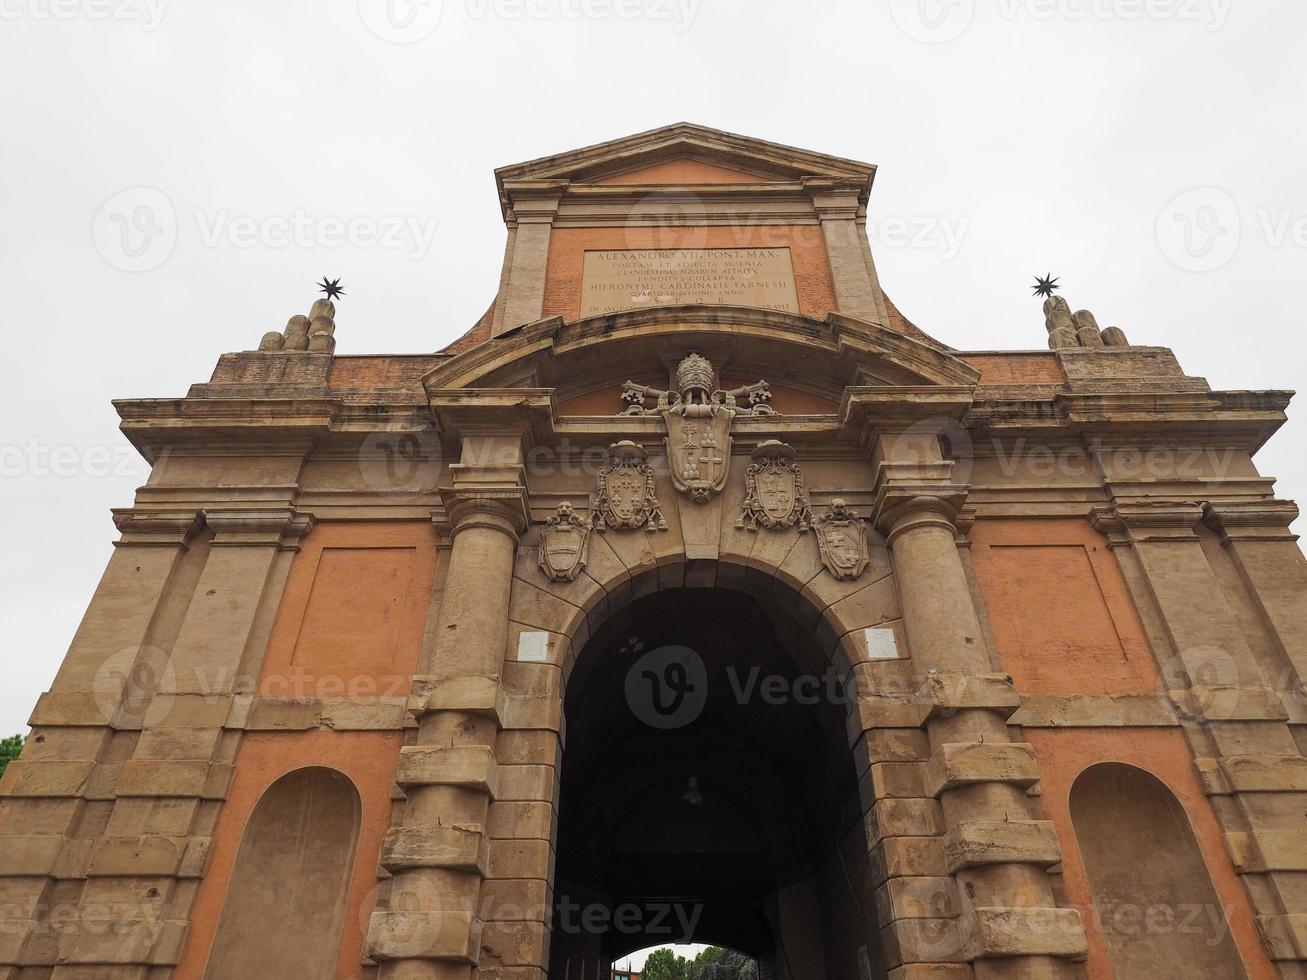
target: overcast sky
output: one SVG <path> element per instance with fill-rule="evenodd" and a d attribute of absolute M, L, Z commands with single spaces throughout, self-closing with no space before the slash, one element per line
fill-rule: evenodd
<path fill-rule="evenodd" d="M 1070 302 L 1126 329 L 1133 342 L 1174 347 L 1186 369 L 1222 388 L 1298 388 L 1305 382 L 1300 291 L 1307 250 L 1303 48 L 1307 5 L 1294 0 L 1124 0 L 860 0 L 844 3 L 744 0 L 406 0 L 224 0 L 0 0 L 0 316 L 5 338 L 0 421 L 5 682 L 0 687 L 0 734 L 21 730 L 37 695 L 47 688 L 111 551 L 110 507 L 128 505 L 145 472 L 117 431 L 111 397 L 177 396 L 208 376 L 220 352 L 247 349 L 311 303 L 314 280 L 327 274 L 345 279 L 337 333 L 340 353 L 433 351 L 465 331 L 491 301 L 505 242 L 492 168 L 683 120 L 877 163 L 874 246 L 884 286 L 904 312 L 933 336 L 962 349 L 1044 348 L 1046 332 L 1027 283 L 1048 270 L 1061 277 Z M 1302 408 L 1259 458 L 1285 498 L 1307 497 L 1307 415 Z"/>

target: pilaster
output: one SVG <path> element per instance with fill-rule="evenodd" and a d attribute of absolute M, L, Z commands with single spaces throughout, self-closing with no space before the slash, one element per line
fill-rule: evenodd
<path fill-rule="evenodd" d="M 505 191 L 511 203 L 509 220 L 512 231 L 511 244 L 512 254 L 507 260 L 508 272 L 505 292 L 501 300 L 501 309 L 497 312 L 492 334 L 498 336 L 521 325 L 540 319 L 543 309 L 548 254 L 553 223 L 568 182 L 548 180 L 505 181 Z"/>
<path fill-rule="evenodd" d="M 1306 951 L 1297 926 L 1307 912 L 1307 849 L 1302 840 L 1302 814 L 1307 807 L 1306 764 L 1288 726 L 1282 684 L 1260 669 L 1198 538 L 1197 527 L 1205 520 L 1219 530 L 1294 670 L 1302 663 L 1301 631 L 1302 557 L 1286 527 L 1297 511 L 1275 500 L 1201 504 L 1190 500 L 1118 499 L 1094 517 L 1118 551 L 1132 588 L 1143 587 L 1159 615 L 1171 648 L 1158 653 L 1170 696 L 1179 709 L 1202 783 L 1222 827 L 1228 852 L 1250 895 L 1267 950 L 1286 977 L 1303 977 Z M 1131 576 L 1128 558 L 1135 563 L 1139 574 Z"/>
<path fill-rule="evenodd" d="M 804 184 L 820 222 L 828 254 L 839 312 L 882 325 L 886 325 L 887 313 L 866 240 L 864 203 L 862 198 L 867 186 L 860 181 L 828 178 L 806 178 Z"/>

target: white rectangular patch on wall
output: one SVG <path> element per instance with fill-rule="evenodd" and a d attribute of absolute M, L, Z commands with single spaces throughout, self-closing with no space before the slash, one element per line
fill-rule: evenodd
<path fill-rule="evenodd" d="M 864 628 L 864 635 L 868 658 L 872 660 L 885 660 L 900 659 L 899 655 L 895 631 L 890 627 Z"/>
<path fill-rule="evenodd" d="M 519 662 L 549 663 L 549 633 L 541 631 L 523 631 L 519 636 L 517 658 Z"/>

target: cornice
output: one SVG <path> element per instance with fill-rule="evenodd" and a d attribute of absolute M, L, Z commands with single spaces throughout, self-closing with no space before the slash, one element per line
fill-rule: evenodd
<path fill-rule="evenodd" d="M 1254 541 L 1297 541 L 1299 536 L 1288 530 L 1301 514 L 1298 507 L 1293 501 L 1270 499 L 1257 500 L 1237 499 L 1206 502 L 1203 509 L 1203 520 L 1211 527 L 1222 535 L 1223 542 Z"/>

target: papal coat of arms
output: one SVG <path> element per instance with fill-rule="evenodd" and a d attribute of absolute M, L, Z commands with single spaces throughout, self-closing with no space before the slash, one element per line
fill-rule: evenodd
<path fill-rule="evenodd" d="M 598 528 L 666 530 L 667 525 L 661 513 L 655 491 L 654 474 L 645 449 L 634 442 L 622 441 L 609 447 L 607 464 L 600 470 L 598 481 L 598 496 L 595 506 L 595 521 Z"/>
<path fill-rule="evenodd" d="M 742 414 L 776 414 L 768 404 L 771 394 L 765 381 L 727 391 L 716 388 L 714 368 L 702 355 L 691 353 L 677 366 L 675 390 L 667 391 L 629 382 L 623 386 L 623 399 L 628 405 L 625 414 L 641 415 L 662 414 L 667 428 L 666 447 L 673 485 L 679 492 L 688 494 L 695 502 L 706 503 L 724 487 L 729 470 L 731 449 L 731 427 L 736 416 Z M 650 408 L 645 404 L 651 398 L 656 400 L 656 407 Z"/>
<path fill-rule="evenodd" d="M 756 531 L 761 528 L 776 529 L 796 527 L 805 532 L 811 527 L 812 519 L 800 469 L 795 461 L 795 452 L 790 446 L 777 440 L 767 440 L 759 445 L 752 454 L 752 463 L 746 471 L 746 484 L 747 496 L 742 514 L 737 523 L 737 528 Z"/>
<path fill-rule="evenodd" d="M 552 581 L 567 582 L 575 580 L 585 566 L 588 556 L 588 547 L 591 530 L 590 522 L 581 518 L 570 503 L 564 501 L 542 529 L 539 550 L 539 566 Z"/>
<path fill-rule="evenodd" d="M 838 580 L 856 579 L 864 572 L 870 561 L 870 556 L 866 530 L 866 522 L 851 511 L 843 499 L 834 499 L 831 504 L 829 514 L 817 518 L 813 528 L 818 538 L 819 554 L 824 567 Z"/>

